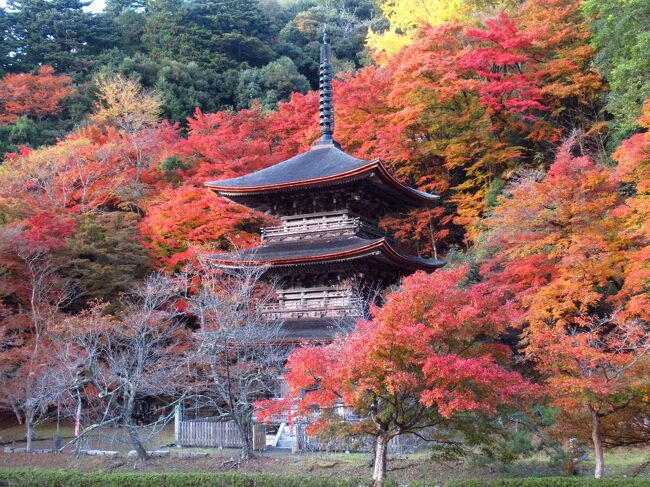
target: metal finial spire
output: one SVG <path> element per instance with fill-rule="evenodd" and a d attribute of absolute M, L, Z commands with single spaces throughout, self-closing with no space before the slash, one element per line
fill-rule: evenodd
<path fill-rule="evenodd" d="M 321 138 L 319 143 L 333 143 L 334 120 L 332 90 L 331 48 L 329 42 L 329 37 L 327 31 L 327 27 L 325 24 L 323 32 L 323 44 L 321 45 L 320 56 L 319 83 L 319 97 L 320 105 L 319 109 L 320 115 Z"/>

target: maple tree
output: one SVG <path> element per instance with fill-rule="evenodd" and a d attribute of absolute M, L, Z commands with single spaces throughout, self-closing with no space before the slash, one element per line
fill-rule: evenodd
<path fill-rule="evenodd" d="M 322 347 L 301 347 L 289 356 L 285 378 L 291 391 L 283 406 L 297 406 L 296 414 L 310 418 L 312 433 L 324 432 L 335 424 L 351 435 L 369 435 L 376 438 L 376 454 L 373 478 L 379 486 L 385 480 L 387 445 L 392 438 L 411 432 L 437 445 L 460 448 L 489 443 L 496 432 L 493 420 L 510 407 L 521 406 L 535 388 L 509 367 L 512 357 L 510 349 L 497 341 L 508 325 L 507 313 L 501 308 L 502 296 L 483 284 L 462 285 L 468 269 L 464 267 L 430 273 L 418 272 L 405 278 L 399 290 L 388 295 L 384 307 L 372 310 L 372 320 L 359 323 L 349 335 L 337 337 L 332 344 Z M 358 416 L 359 422 L 349 423 L 336 411 L 341 407 Z M 271 415 L 278 408 L 277 404 L 261 403 L 262 410 Z"/>
<path fill-rule="evenodd" d="M 231 250 L 247 247 L 259 242 L 256 233 L 262 220 L 249 209 L 226 202 L 202 187 L 184 186 L 163 190 L 160 195 L 160 201 L 151 205 L 141 224 L 143 235 L 155 256 L 171 269 L 182 267 L 185 262 L 192 259 L 197 248 L 214 251 L 219 250 Z"/>
<path fill-rule="evenodd" d="M 441 195 L 443 204 L 436 212 L 415 212 L 402 222 L 392 218 L 387 223 L 422 253 L 433 253 L 433 241 L 444 251 L 449 244 L 471 243 L 481 232 L 480 220 L 504 184 L 518 169 L 541 167 L 563 135 L 577 128 L 586 132 L 585 144 L 595 151 L 603 151 L 606 129 L 599 100 L 604 89 L 601 79 L 590 67 L 593 51 L 588 44 L 589 32 L 576 3 L 566 0 L 546 0 L 541 2 L 526 2 L 511 11 L 475 24 L 452 22 L 435 27 L 424 25 L 412 32 L 413 41 L 396 56 L 390 57 L 385 66 L 364 68 L 354 75 L 345 76 L 335 87 L 337 98 L 337 135 L 352 153 L 365 157 L 381 157 L 402 181 Z"/>
<path fill-rule="evenodd" d="M 401 182 L 443 196 L 438 207 L 387 217 L 383 222 L 410 252 L 435 257 L 460 244 L 469 249 L 468 259 L 480 259 L 479 285 L 462 283 L 463 270 L 414 275 L 356 330 L 322 349 L 298 349 L 290 360 L 288 378 L 301 414 L 321 413 L 312 432 L 373 435 L 378 442 L 375 478 L 382 480 L 386 441 L 400 433 L 431 434 L 426 425 L 437 424 L 437 442 L 456 442 L 460 430 L 468 446 L 492 439 L 494 418 L 532 388 L 509 369 L 510 351 L 498 341 L 509 325 L 518 326 L 521 349 L 539 373 L 550 404 L 563 410 L 553 432 L 592 440 L 597 461 L 596 476 L 604 474 L 603 447 L 648 444 L 650 265 L 650 101 L 636 123 L 644 68 L 636 49 L 644 37 L 626 24 L 642 23 L 643 2 L 632 2 L 622 10 L 641 13 L 619 24 L 615 17 L 596 18 L 592 48 L 588 26 L 576 0 L 423 2 L 416 0 L 380 2 L 390 28 L 382 35 L 371 31 L 367 43 L 378 64 L 339 74 L 334 83 L 336 138 L 354 157 L 382 159 Z M 96 77 L 97 99 L 87 123 L 47 147 L 32 149 L 14 144 L 37 145 L 29 132 L 46 133 L 61 113 L 87 113 L 92 104 L 82 78 L 74 102 L 72 80 L 47 66 L 19 65 L 38 72 L 6 75 L 0 81 L 0 135 L 13 147 L 0 168 L 0 266 L 0 376 L 3 408 L 13 409 L 30 432 L 66 396 L 62 407 L 105 415 L 131 429 L 128 410 L 95 401 L 99 388 L 108 391 L 126 377 L 107 366 L 97 371 L 113 381 L 93 385 L 73 372 L 89 365 L 101 337 L 119 340 L 126 348 L 100 351 L 114 358 L 131 346 L 122 323 L 138 316 L 137 304 L 117 298 L 157 267 L 176 273 L 199 253 L 255 246 L 259 226 L 270 224 L 266 216 L 217 198 L 204 187 L 205 181 L 240 176 L 269 166 L 309 149 L 318 136 L 318 93 L 293 94 L 286 103 L 253 103 L 246 110 L 209 112 L 224 106 L 249 103 L 245 93 L 231 93 L 234 85 L 251 83 L 278 63 L 238 73 L 214 68 L 231 64 L 221 51 L 208 68 L 200 47 L 187 45 L 183 55 L 202 64 L 130 56 L 114 66 L 124 75 Z M 301 12 L 277 36 L 278 53 L 291 57 L 281 61 L 301 90 L 307 88 L 301 75 L 316 80 L 315 41 L 322 11 Z M 601 106 L 605 98 L 616 119 L 616 139 L 639 129 L 612 154 L 618 166 L 603 165 L 609 128 Z M 147 19 L 149 34 L 159 21 L 167 30 L 175 18 L 162 4 L 153 16 L 127 8 L 116 17 L 127 23 Z M 254 48 L 251 59 L 262 59 L 270 53 L 250 38 L 224 33 L 217 43 L 222 50 L 246 43 Z M 183 338 L 167 307 L 150 320 L 154 332 L 167 337 L 159 326 L 174 323 L 172 341 Z M 333 37 L 338 66 L 353 67 L 347 39 Z M 362 422 L 345 426 L 335 412 L 340 403 L 361 415 Z M 586 1 L 585 12 L 616 12 L 616 2 Z M 192 303 L 214 314 L 204 325 L 216 335 L 213 303 Z M 603 67 L 615 91 L 608 93 L 593 64 Z M 276 75 L 268 86 L 285 86 L 287 79 Z M 611 31 L 622 32 L 610 47 L 605 34 Z M 360 19 L 349 18 L 358 39 Z M 24 25 L 24 5 L 13 16 Z M 113 304 L 94 306 L 97 296 Z M 172 122 L 161 121 L 161 114 L 174 114 Z M 73 327 L 90 331 L 90 335 L 74 334 Z M 176 124 L 198 104 L 193 116 Z M 81 294 L 70 303 L 69 291 Z M 628 89 L 629 79 L 642 81 Z"/>
<path fill-rule="evenodd" d="M 8 74 L 0 79 L 0 125 L 4 124 L 13 123 L 21 116 L 27 116 L 31 118 L 38 119 L 57 114 L 62 111 L 61 101 L 74 92 L 71 77 L 64 75 L 56 75 L 52 66 L 41 66 L 36 74 Z"/>
<path fill-rule="evenodd" d="M 33 208 L 46 208 L 75 213 L 84 214 L 110 202 L 114 196 L 113 191 L 123 180 L 112 152 L 103 144 L 99 144 L 85 137 L 81 133 L 72 135 L 55 145 L 36 150 L 27 150 L 20 154 L 10 155 L 5 162 L 0 175 L 2 182 L 0 189 L 6 204 L 26 209 Z"/>
<path fill-rule="evenodd" d="M 446 22 L 455 21 L 466 21 L 479 13 L 511 10 L 518 2 L 510 0 L 403 0 L 379 1 L 379 6 L 390 27 L 382 32 L 375 32 L 370 27 L 367 37 L 366 44 L 371 50 L 374 59 L 381 62 L 397 54 L 402 48 L 411 44 L 418 28 L 424 26 L 436 26 Z"/>
<path fill-rule="evenodd" d="M 159 94 L 153 91 L 144 90 L 137 81 L 120 75 L 110 77 L 99 77 L 96 82 L 98 100 L 91 118 L 97 125 L 115 130 L 115 137 L 121 139 L 123 147 L 120 154 L 123 161 L 134 169 L 135 183 L 140 184 L 142 173 L 151 163 L 150 154 L 153 144 L 156 140 L 153 129 L 158 123 L 161 115 L 162 99 Z"/>
<path fill-rule="evenodd" d="M 624 202 L 617 211 L 617 215 L 623 221 L 621 231 L 635 243 L 626 253 L 625 281 L 621 293 L 628 300 L 625 307 L 625 313 L 631 318 L 635 317 L 650 322 L 650 297 L 648 293 L 650 286 L 650 101 L 646 101 L 642 115 L 637 122 L 647 131 L 634 135 L 623 142 L 612 156 L 618 163 L 614 177 L 626 188 Z"/>
<path fill-rule="evenodd" d="M 0 367 L 4 389 L 1 401 L 5 406 L 9 406 L 26 428 L 26 449 L 31 452 L 35 428 L 40 421 L 47 418 L 48 410 L 60 392 L 52 381 L 50 369 L 57 366 L 48 352 L 49 344 L 48 332 L 60 318 L 62 309 L 71 297 L 69 283 L 57 274 L 60 263 L 51 253 L 63 247 L 64 241 L 74 230 L 74 222 L 56 217 L 50 213 L 38 213 L 27 220 L 25 227 L 17 226 L 3 228 L 3 246 L 0 257 L 5 273 L 4 279 L 12 304 L 0 323 L 1 335 L 4 341 L 0 354 Z"/>
<path fill-rule="evenodd" d="M 485 222 L 488 229 L 484 250 L 493 257 L 486 259 L 482 270 L 491 285 L 511 296 L 521 309 L 520 323 L 525 324 L 523 342 L 527 356 L 543 375 L 551 403 L 563 408 L 564 434 L 568 423 L 577 427 L 580 436 L 591 436 L 596 458 L 595 477 L 601 477 L 604 471 L 603 440 L 612 446 L 622 440 L 611 424 L 636 424 L 640 419 L 639 412 L 647 401 L 649 352 L 647 314 L 636 307 L 635 300 L 645 301 L 646 288 L 635 286 L 634 270 L 640 258 L 644 269 L 643 252 L 647 242 L 629 239 L 625 234 L 618 183 L 611 168 L 597 164 L 586 156 L 574 157 L 571 152 L 575 141 L 572 137 L 560 148 L 555 161 L 543 179 L 525 178 L 508 190 L 500 205 Z M 605 420 L 611 425 L 608 429 L 600 426 Z M 626 290 L 628 279 L 634 291 Z"/>

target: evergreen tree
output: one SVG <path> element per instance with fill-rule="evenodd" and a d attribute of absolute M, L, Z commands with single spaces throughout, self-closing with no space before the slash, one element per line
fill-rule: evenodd
<path fill-rule="evenodd" d="M 242 71 L 239 76 L 239 81 L 236 92 L 238 108 L 248 108 L 253 100 L 260 100 L 263 108 L 269 110 L 273 109 L 279 101 L 287 101 L 293 92 L 306 93 L 309 89 L 309 82 L 303 75 L 299 73 L 293 61 L 287 57 L 283 57 L 270 63 L 262 68 L 254 68 Z"/>
<path fill-rule="evenodd" d="M 146 251 L 137 238 L 139 217 L 134 213 L 117 211 L 105 213 L 89 214 L 82 216 L 76 234 L 68 240 L 64 259 L 66 263 L 62 273 L 74 282 L 79 296 L 70 306 L 74 309 L 81 309 L 90 299 L 100 298 L 109 302 L 114 301 L 120 293 L 128 291 L 135 283 L 144 279 L 151 271 L 150 263 Z"/>
<path fill-rule="evenodd" d="M 33 70 L 37 67 L 46 64 L 51 65 L 60 73 L 81 75 L 88 72 L 92 66 L 92 58 L 104 49 L 115 44 L 115 33 L 110 22 L 102 15 L 95 15 L 83 10 L 90 2 L 79 0 L 9 0 L 5 14 L 8 27 L 6 32 L 5 51 L 2 55 L 6 63 L 5 70 L 16 72 L 24 72 Z"/>

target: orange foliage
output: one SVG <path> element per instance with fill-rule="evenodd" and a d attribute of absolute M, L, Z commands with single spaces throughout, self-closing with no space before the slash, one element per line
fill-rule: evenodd
<path fill-rule="evenodd" d="M 621 199 L 620 186 L 613 169 L 595 163 L 587 157 L 574 157 L 571 152 L 574 141 L 570 139 L 559 150 L 556 159 L 543 180 L 527 179 L 509 189 L 501 204 L 487 221 L 488 232 L 484 250 L 492 255 L 482 268 L 489 284 L 512 297 L 522 312 L 521 322 L 526 324 L 524 339 L 526 353 L 544 376 L 551 402 L 565 410 L 560 420 L 566 434 L 570 425 L 586 436 L 593 428 L 612 444 L 623 441 L 616 433 L 617 428 L 604 432 L 601 426 L 604 417 L 613 424 L 633 424 L 639 421 L 640 402 L 647 402 L 648 379 L 650 370 L 647 310 L 640 312 L 647 300 L 648 282 L 639 287 L 637 269 L 648 269 L 647 251 L 648 239 L 631 238 L 625 220 L 632 206 L 640 202 L 638 194 L 626 203 Z M 630 173 L 623 167 L 618 177 Z"/>
<path fill-rule="evenodd" d="M 149 207 L 146 218 L 142 222 L 143 234 L 153 252 L 163 263 L 171 268 L 177 268 L 193 257 L 193 253 L 198 247 L 204 251 L 231 250 L 246 247 L 259 242 L 257 235 L 261 218 L 246 208 L 229 203 L 219 198 L 203 187 L 182 186 L 178 188 L 169 188 L 162 191 L 155 202 Z"/>
<path fill-rule="evenodd" d="M 64 75 L 55 75 L 52 66 L 42 66 L 36 74 L 8 74 L 0 80 L 0 125 L 14 123 L 18 117 L 23 115 L 33 118 L 39 119 L 60 113 L 62 109 L 60 105 L 61 100 L 74 92 L 71 77 Z"/>

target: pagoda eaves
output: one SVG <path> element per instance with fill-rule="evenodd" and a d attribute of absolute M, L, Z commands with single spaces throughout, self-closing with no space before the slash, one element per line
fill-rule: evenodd
<path fill-rule="evenodd" d="M 281 242 L 235 253 L 213 254 L 208 256 L 214 263 L 222 267 L 240 267 L 246 265 L 265 266 L 271 268 L 278 268 L 290 266 L 303 266 L 325 264 L 363 259 L 369 259 L 383 265 L 392 266 L 401 270 L 400 274 L 422 270 L 432 271 L 444 265 L 444 261 L 400 253 L 385 237 L 372 240 L 359 237 L 348 237 L 325 240 L 305 240 L 293 242 Z"/>
<path fill-rule="evenodd" d="M 273 194 L 309 190 L 344 184 L 364 180 L 391 200 L 395 211 L 428 206 L 440 198 L 439 196 L 423 192 L 405 185 L 394 178 L 379 159 L 368 160 L 356 159 L 338 148 L 336 142 L 317 143 L 308 151 L 269 167 L 244 176 L 218 181 L 207 182 L 206 186 L 221 196 L 249 207 L 264 211 L 268 209 L 267 198 L 260 198 L 255 196 L 269 196 Z"/>
<path fill-rule="evenodd" d="M 353 323 L 361 314 L 373 292 L 396 283 L 402 277 L 418 270 L 432 271 L 445 265 L 443 261 L 406 254 L 397 249 L 392 239 L 378 225 L 383 216 L 430 206 L 440 197 L 404 185 L 392 176 L 380 159 L 362 160 L 345 153 L 333 138 L 334 126 L 331 83 L 330 47 L 326 33 L 321 50 L 320 83 L 320 116 L 321 138 L 310 150 L 267 168 L 239 177 L 206 183 L 207 187 L 219 195 L 242 205 L 279 216 L 281 225 L 262 229 L 262 246 L 237 252 L 212 254 L 208 256 L 215 265 L 224 268 L 238 268 L 246 266 L 264 266 L 268 275 L 278 282 L 277 302 L 270 304 L 265 312 L 269 319 L 283 319 L 286 341 L 327 341 L 337 332 L 336 323 Z"/>

